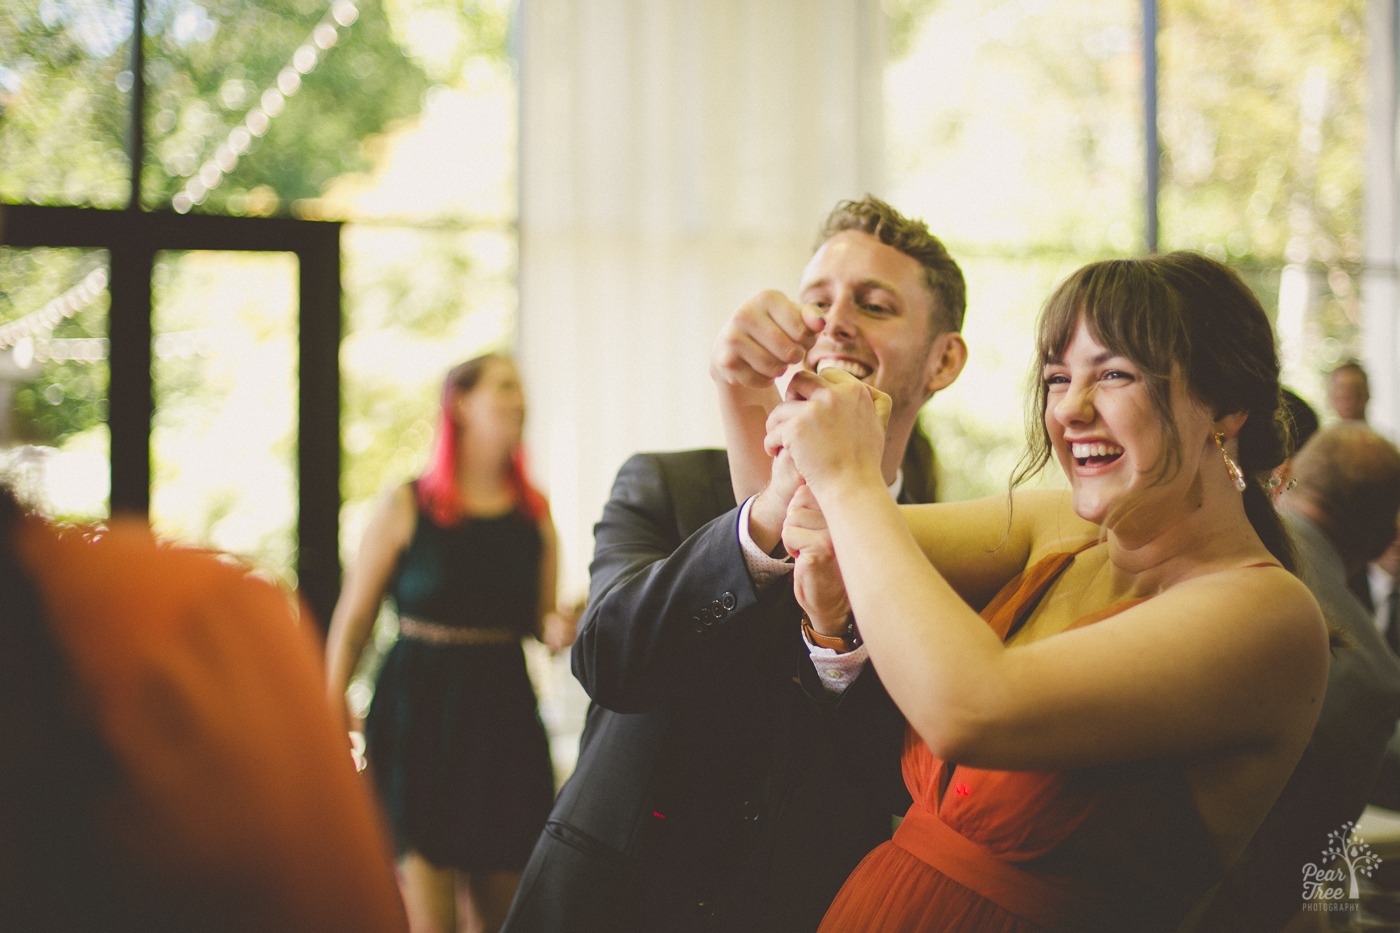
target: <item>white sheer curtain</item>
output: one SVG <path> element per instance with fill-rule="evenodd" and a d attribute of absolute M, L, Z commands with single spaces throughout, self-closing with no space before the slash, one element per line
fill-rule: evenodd
<path fill-rule="evenodd" d="M 720 325 L 743 300 L 765 287 L 791 291 L 814 243 L 817 226 L 837 200 L 880 192 L 884 25 L 879 4 L 865 0 L 521 0 L 518 25 L 521 97 L 521 359 L 532 405 L 529 441 L 536 473 L 549 491 L 560 532 L 565 589 L 582 594 L 592 547 L 591 534 L 619 464 L 632 452 L 718 444 L 722 437 L 708 371 L 709 348 Z"/>

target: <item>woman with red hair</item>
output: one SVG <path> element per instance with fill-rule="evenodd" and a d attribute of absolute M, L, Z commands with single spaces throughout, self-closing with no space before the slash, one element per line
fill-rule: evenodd
<path fill-rule="evenodd" d="M 515 364 L 504 356 L 489 353 L 451 369 L 443 385 L 440 422 L 427 470 L 413 482 L 388 491 L 371 519 L 331 620 L 327 651 L 329 690 L 341 702 L 386 594 L 399 617 L 399 635 L 382 666 L 365 724 L 367 759 L 399 851 L 401 888 L 414 933 L 495 930 L 505 917 L 522 869 L 553 802 L 553 780 L 546 740 L 520 641 L 531 634 L 558 651 L 572 639 L 571 629 L 556 613 L 556 538 L 545 498 L 527 481 L 521 452 L 526 400 Z"/>

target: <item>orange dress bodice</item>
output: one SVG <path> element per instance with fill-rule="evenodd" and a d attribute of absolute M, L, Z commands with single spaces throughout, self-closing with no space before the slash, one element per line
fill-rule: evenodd
<path fill-rule="evenodd" d="M 849 878 L 825 916 L 821 931 L 978 931 L 1168 931 L 1220 875 L 1219 861 L 1187 787 L 1180 761 L 1161 760 L 1055 772 L 1001 771 L 972 768 L 936 759 L 911 728 L 906 735 L 902 771 L 914 802 L 892 839 L 871 852 Z M 1003 641 L 1018 629 L 1077 552 L 1052 554 L 1016 577 L 981 613 Z M 1137 603 L 1124 602 L 1077 620 L 1070 628 L 1094 624 Z"/>

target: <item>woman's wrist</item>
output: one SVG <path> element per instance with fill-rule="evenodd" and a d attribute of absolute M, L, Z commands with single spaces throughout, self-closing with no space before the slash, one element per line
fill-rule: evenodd
<path fill-rule="evenodd" d="M 837 501 L 867 495 L 888 495 L 889 484 L 885 481 L 879 462 L 863 464 L 854 464 L 839 470 L 835 470 L 825 476 L 806 480 L 819 502 Z M 823 511 L 828 507 L 823 503 Z"/>

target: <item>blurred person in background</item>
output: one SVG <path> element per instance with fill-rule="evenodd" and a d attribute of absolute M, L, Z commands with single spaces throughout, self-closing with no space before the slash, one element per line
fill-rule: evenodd
<path fill-rule="evenodd" d="M 1289 431 L 1289 455 L 1273 472 L 1268 484 L 1271 495 L 1276 504 L 1280 495 L 1293 485 L 1291 457 L 1316 433 L 1320 425 L 1316 412 L 1308 402 L 1287 387 L 1282 387 L 1281 392 L 1281 408 L 1284 421 Z"/>
<path fill-rule="evenodd" d="M 271 933 L 404 931 L 408 928 L 395 882 L 390 845 L 368 787 L 354 769 L 338 716 L 326 703 L 314 626 L 300 619 L 292 597 L 221 556 L 158 543 L 143 520 L 117 518 L 102 528 L 62 528 L 24 510 L 8 489 L 0 489 L 0 931 L 79 933 Z"/>
<path fill-rule="evenodd" d="M 1376 626 L 1393 652 L 1400 656 L 1400 528 L 1397 528 L 1397 535 L 1383 553 L 1366 566 L 1363 579 L 1365 584 L 1359 587 L 1364 596 L 1363 603 L 1372 611 Z"/>
<path fill-rule="evenodd" d="M 1280 511 L 1293 542 L 1300 575 L 1339 638 L 1330 658 L 1326 690 L 1314 733 L 1290 779 L 1247 848 L 1198 918 L 1184 929 L 1249 933 L 1326 928 L 1326 912 L 1305 910 L 1304 866 L 1323 863 L 1329 835 L 1360 817 L 1366 804 L 1375 796 L 1387 747 L 1394 742 L 1400 710 L 1400 663 L 1385 644 L 1370 615 L 1350 591 L 1348 581 L 1386 548 L 1393 536 L 1400 507 L 1400 451 L 1363 423 L 1351 420 L 1322 428 L 1292 458 L 1293 485 L 1279 500 Z"/>
<path fill-rule="evenodd" d="M 1329 374 L 1327 391 L 1329 405 L 1338 419 L 1345 421 L 1359 421 L 1363 422 L 1367 420 L 1367 409 L 1370 399 L 1368 375 L 1361 363 L 1353 359 L 1336 366 Z"/>
<path fill-rule="evenodd" d="M 529 853 L 553 802 L 554 783 L 546 736 L 527 669 L 521 639 L 533 635 L 557 652 L 572 640 L 572 625 L 556 611 L 556 536 L 546 501 L 526 478 L 522 447 L 526 401 L 516 364 L 505 356 L 487 353 L 451 369 L 442 388 L 438 428 L 428 467 L 415 481 L 389 489 L 370 520 L 334 611 L 328 636 L 327 665 L 330 696 L 341 706 L 385 596 L 393 601 L 399 624 L 398 637 L 384 659 L 364 726 L 369 772 L 390 821 L 400 858 L 400 881 L 413 933 L 491 932 L 500 926 Z"/>

